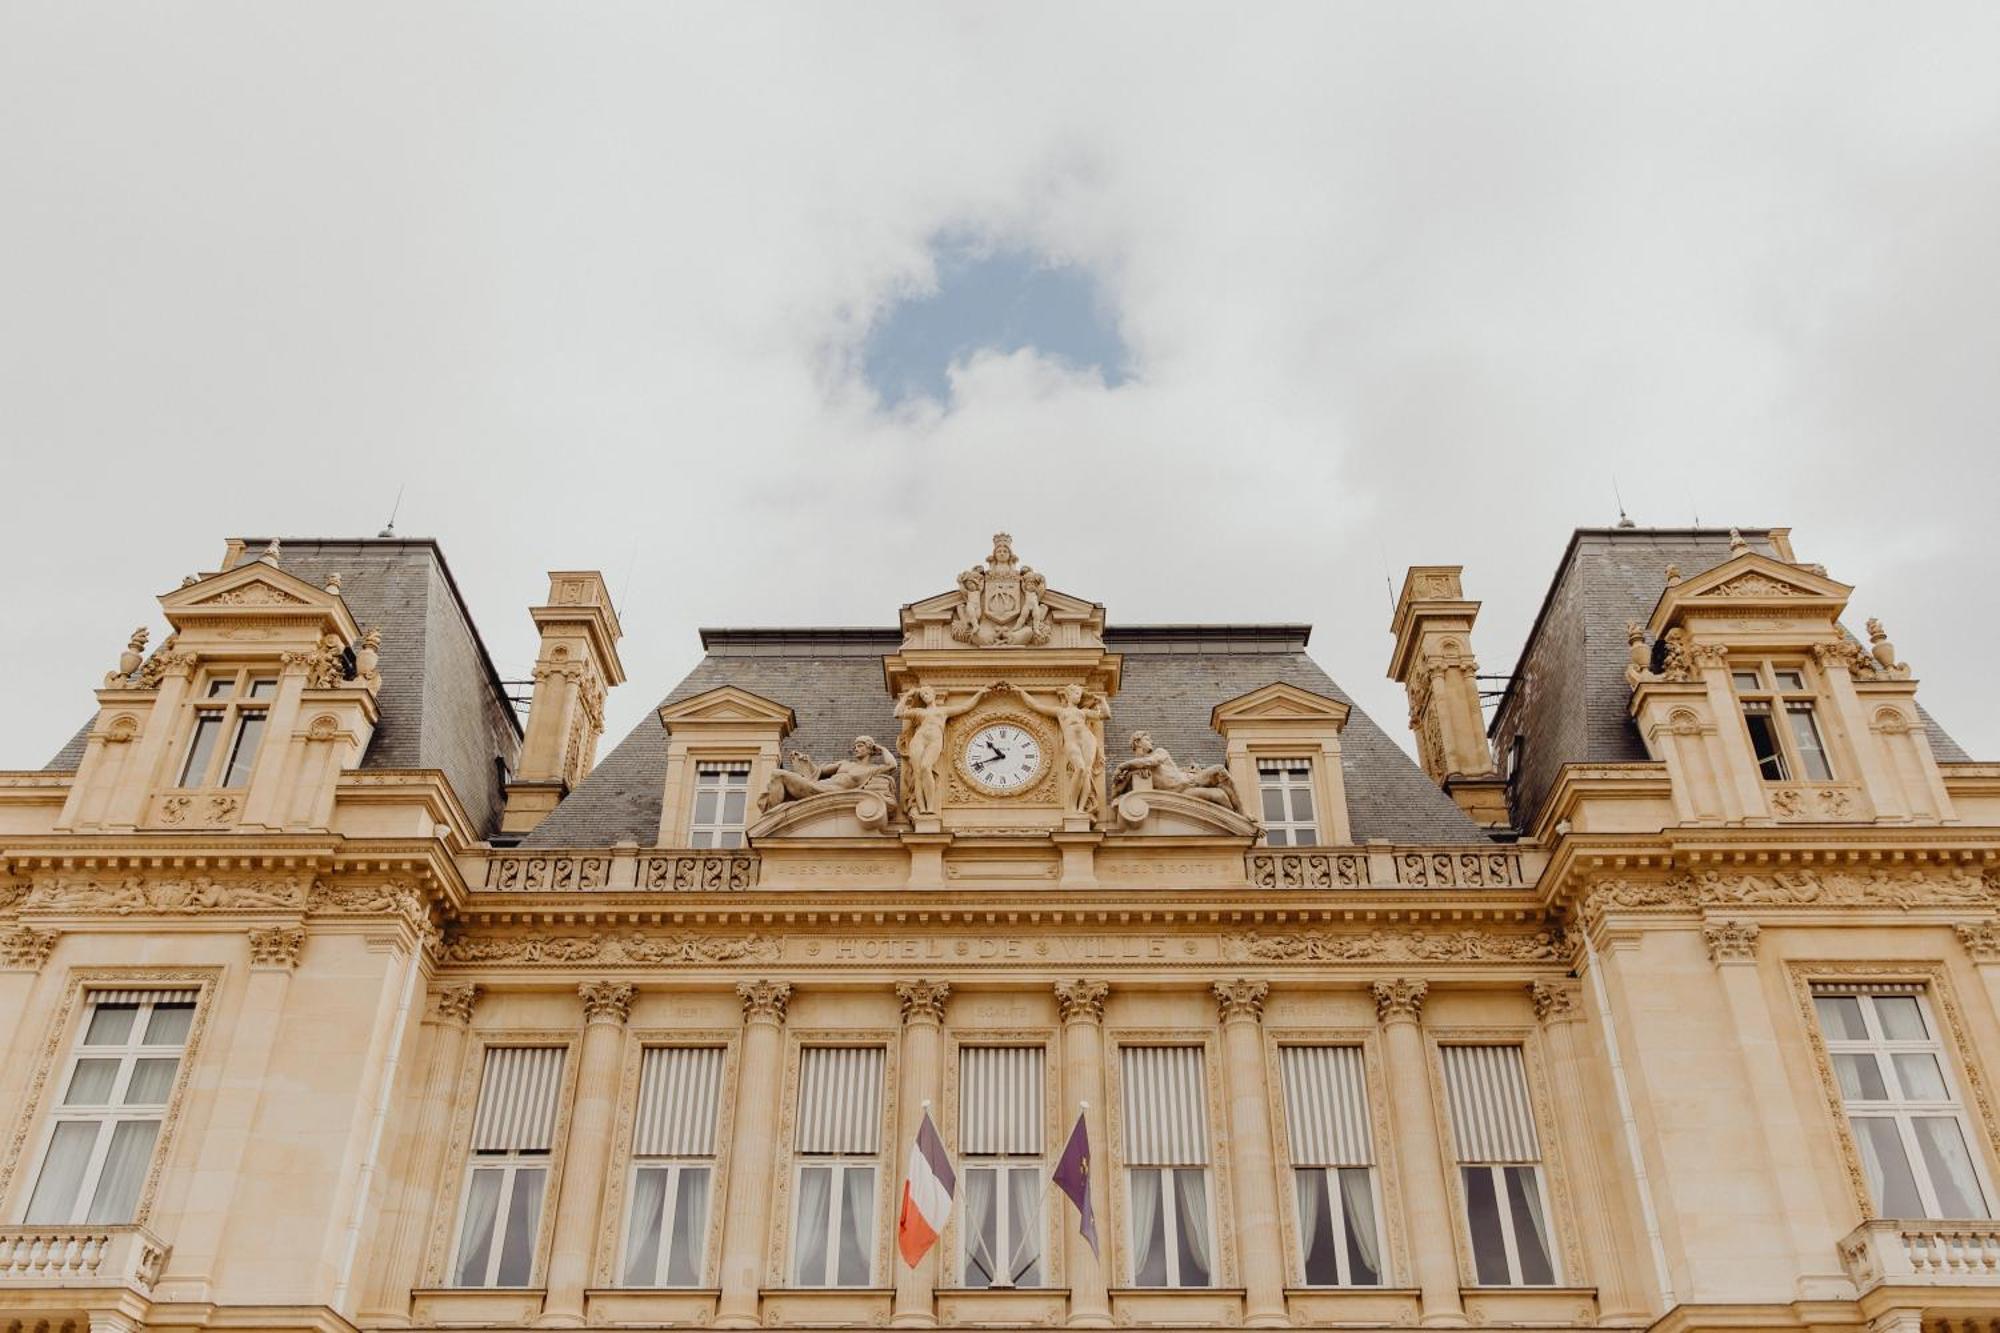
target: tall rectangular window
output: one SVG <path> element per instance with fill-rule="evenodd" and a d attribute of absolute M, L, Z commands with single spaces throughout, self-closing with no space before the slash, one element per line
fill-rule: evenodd
<path fill-rule="evenodd" d="M 689 846 L 696 848 L 740 848 L 744 844 L 750 763 L 746 761 L 703 761 L 697 763 L 694 803 L 690 826 Z"/>
<path fill-rule="evenodd" d="M 1852 1130 L 1880 1216 L 1891 1218 L 1983 1219 L 1991 1216 L 1989 1198 L 1976 1167 L 1961 1103 L 1953 1088 L 1938 1031 L 1920 988 L 1906 985 L 1814 985 L 1814 1002 Z"/>
<path fill-rule="evenodd" d="M 1279 1049 L 1289 1146 L 1297 1198 L 1301 1265 L 1305 1283 L 1312 1286 L 1380 1285 L 1384 1282 L 1372 1146 L 1362 1053 L 1360 1046 L 1287 1046 Z"/>
<path fill-rule="evenodd" d="M 551 1146 L 565 1054 L 562 1048 L 493 1047 L 486 1052 L 465 1188 L 462 1224 L 453 1272 L 454 1285 L 465 1287 L 525 1287 L 531 1285 L 541 1210 L 546 1196 Z"/>
<path fill-rule="evenodd" d="M 811 1047 L 802 1052 L 798 1111 L 796 1208 L 793 1235 L 793 1284 L 800 1287 L 866 1287 L 872 1284 L 876 1210 L 876 1181 L 881 1143 L 882 1094 L 886 1056 L 882 1047 Z"/>
<path fill-rule="evenodd" d="M 959 1150 L 964 1157 L 961 1224 L 963 1285 L 970 1288 L 1043 1286 L 1043 1248 L 1044 1047 L 965 1047 L 960 1050 Z"/>
<path fill-rule="evenodd" d="M 1751 746 L 1763 778 L 1768 781 L 1831 781 L 1834 774 L 1816 718 L 1814 691 L 1810 688 L 1803 667 L 1760 662 L 1736 666 L 1731 672 L 1732 685 L 1737 695 Z"/>
<path fill-rule="evenodd" d="M 1557 1281 L 1537 1137 L 1531 1108 L 1522 1048 L 1517 1045 L 1462 1045 L 1442 1047 L 1455 1150 L 1459 1161 L 1477 1282 L 1481 1285 L 1551 1285 Z"/>
<path fill-rule="evenodd" d="M 1273 846 L 1313 846 L 1319 843 L 1312 785 L 1312 761 L 1308 758 L 1259 759 L 1257 765 L 1261 805 L 1261 821 L 1265 827 L 1265 844 Z"/>
<path fill-rule="evenodd" d="M 255 761 L 268 714 L 269 702 L 276 696 L 277 677 L 259 675 L 248 668 L 209 677 L 205 690 L 195 703 L 196 721 L 177 785 L 183 788 L 217 787 L 230 788 L 246 786 Z"/>
<path fill-rule="evenodd" d="M 1127 1046 L 1121 1052 L 1133 1285 L 1143 1287 L 1206 1287 L 1212 1285 L 1214 1270 L 1208 1180 L 1210 1139 L 1206 1106 L 1204 1050 L 1194 1046 Z"/>
<path fill-rule="evenodd" d="M 33 1224 L 125 1224 L 133 1220 L 192 1025 L 196 990 L 103 990 L 89 992 L 80 1034 L 62 1075 L 60 1100 L 55 1109 L 23 1221 Z"/>
<path fill-rule="evenodd" d="M 721 1047 L 647 1048 L 642 1058 L 634 1134 L 629 1213 L 623 1272 L 623 1284 L 630 1287 L 689 1287 L 702 1283 L 712 1193 L 717 1111 L 720 1102 L 724 1051 Z"/>

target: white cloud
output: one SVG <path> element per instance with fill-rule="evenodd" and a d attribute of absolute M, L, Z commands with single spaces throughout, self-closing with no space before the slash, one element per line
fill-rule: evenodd
<path fill-rule="evenodd" d="M 90 708 L 88 691 L 159 592 L 241 530 L 368 534 L 407 482 L 402 530 L 440 536 L 506 674 L 522 674 L 541 569 L 600 564 L 621 591 L 633 680 L 613 698 L 614 729 L 638 719 L 694 656 L 696 623 L 890 621 L 897 602 L 942 589 L 1002 525 L 1059 587 L 1106 601 L 1114 619 L 1312 618 L 1320 660 L 1395 732 L 1382 564 L 1459 561 L 1488 609 L 1477 640 L 1489 670 L 1511 661 L 1571 525 L 1611 520 L 1613 474 L 1640 522 L 1794 523 L 1803 554 L 1860 583 L 1856 613 L 1883 615 L 1936 713 L 1978 753 L 2000 755 L 1978 664 L 2000 648 L 1990 616 L 1965 625 L 1963 591 L 1992 579 L 2000 343 L 2000 11 L 1980 5 L 1126 7 L 376 6 L 14 4 L 0 14 L 1 428 L 14 498 L 0 549 L 20 576 L 1 662 L 18 701 L 0 712 L 0 763 L 38 765 Z M 930 237 L 957 226 L 1090 265 L 1115 296 L 1138 378 L 1113 390 L 1030 353 L 972 359 L 951 412 L 879 413 L 847 356 L 881 307 L 928 280 Z"/>

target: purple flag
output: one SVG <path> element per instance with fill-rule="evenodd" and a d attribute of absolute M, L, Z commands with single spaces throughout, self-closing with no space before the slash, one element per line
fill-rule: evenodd
<path fill-rule="evenodd" d="M 1080 1214 L 1079 1231 L 1090 1245 L 1094 1255 L 1100 1254 L 1090 1191 L 1091 1158 L 1085 1119 L 1080 1112 L 1073 1130 L 1052 1174 L 1052 1180 L 1077 1208 Z"/>

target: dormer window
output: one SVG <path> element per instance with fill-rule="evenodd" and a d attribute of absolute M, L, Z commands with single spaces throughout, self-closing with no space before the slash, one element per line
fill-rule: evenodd
<path fill-rule="evenodd" d="M 1752 748 L 1765 781 L 1830 781 L 1833 776 L 1824 742 L 1816 721 L 1813 695 L 1802 668 L 1766 662 L 1732 668 L 1732 683 L 1739 700 Z"/>
<path fill-rule="evenodd" d="M 739 848 L 743 846 L 750 767 L 749 761 L 726 762 L 698 762 L 688 846 L 696 848 Z"/>
<path fill-rule="evenodd" d="M 209 676 L 202 696 L 195 701 L 196 720 L 178 784 L 181 788 L 235 788 L 247 785 L 268 716 L 269 701 L 277 695 L 277 678 L 246 669 Z"/>
<path fill-rule="evenodd" d="M 1274 846 L 1315 846 L 1320 842 L 1313 798 L 1313 766 L 1309 757 L 1258 759 L 1257 768 L 1266 845 Z"/>

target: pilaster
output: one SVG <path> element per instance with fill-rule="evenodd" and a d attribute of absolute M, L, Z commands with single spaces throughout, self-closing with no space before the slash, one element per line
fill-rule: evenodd
<path fill-rule="evenodd" d="M 1382 1027 L 1398 1162 L 1404 1191 L 1404 1206 L 1417 1287 L 1421 1290 L 1421 1322 L 1427 1326 L 1461 1327 L 1468 1324 L 1460 1295 L 1455 1240 L 1457 1231 L 1444 1172 L 1445 1151 L 1439 1138 L 1421 1019 L 1429 985 L 1420 979 L 1398 978 L 1373 983 L 1378 1020 Z"/>
<path fill-rule="evenodd" d="M 740 982 L 736 989 L 743 1006 L 745 1024 L 735 1122 L 720 1264 L 720 1291 L 715 1322 L 718 1328 L 758 1327 L 761 1283 L 773 1188 L 777 1130 L 783 1071 L 783 1024 L 792 989 L 788 983 L 763 981 Z"/>
<path fill-rule="evenodd" d="M 584 1323 L 584 1295 L 590 1275 L 605 1178 L 611 1157 L 623 1036 L 636 989 L 630 982 L 592 981 L 578 985 L 585 1018 L 574 1104 L 554 1220 L 554 1239 L 545 1286 L 546 1294 L 540 1325 L 578 1327 Z"/>
<path fill-rule="evenodd" d="M 1229 1091 L 1229 1138 L 1233 1196 L 1237 1215 L 1238 1260 L 1245 1291 L 1244 1323 L 1253 1327 L 1279 1327 L 1290 1323 L 1285 1296 L 1285 1265 L 1281 1247 L 1273 1242 L 1281 1234 L 1273 1141 L 1261 1029 L 1263 1010 L 1270 989 L 1267 982 L 1238 979 L 1213 984 L 1223 1031 L 1225 1074 Z"/>
<path fill-rule="evenodd" d="M 942 1019 L 950 988 L 946 982 L 930 980 L 896 982 L 895 990 L 901 1007 L 902 1032 L 900 1117 L 903 1129 L 897 1140 L 899 1147 L 914 1142 L 923 1116 L 941 1097 L 942 1064 L 940 1056 Z M 900 1327 L 935 1326 L 936 1320 L 933 1299 L 944 1246 L 936 1243 L 915 1268 L 896 1260 L 893 1324 Z"/>

